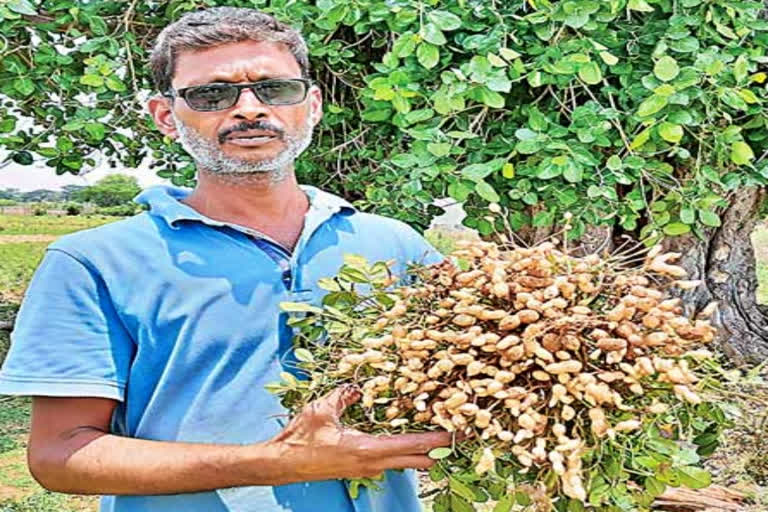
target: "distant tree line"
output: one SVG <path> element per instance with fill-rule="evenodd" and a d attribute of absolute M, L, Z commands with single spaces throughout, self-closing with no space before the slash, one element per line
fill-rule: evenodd
<path fill-rule="evenodd" d="M 8 206 L 16 204 L 41 203 L 56 203 L 69 214 L 74 215 L 81 213 L 84 205 L 92 205 L 95 209 L 95 213 L 107 215 L 129 215 L 134 214 L 138 207 L 132 200 L 142 190 L 135 177 L 119 174 L 113 174 L 103 178 L 93 185 L 88 186 L 74 185 L 67 185 L 58 190 L 40 189 L 23 192 L 15 188 L 0 189 L 0 206 Z"/>

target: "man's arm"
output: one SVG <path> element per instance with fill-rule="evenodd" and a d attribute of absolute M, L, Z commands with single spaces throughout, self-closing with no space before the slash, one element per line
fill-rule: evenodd
<path fill-rule="evenodd" d="M 271 441 L 248 445 L 223 445 L 152 441 L 116 436 L 108 433 L 111 416 L 117 402 L 108 399 L 34 397 L 32 427 L 28 452 L 29 466 L 34 477 L 49 490 L 66 493 L 123 495 L 136 494 L 170 494 L 207 491 L 219 488 L 252 485 L 278 485 L 304 481 L 375 476 L 387 469 L 428 468 L 435 462 L 425 455 L 433 448 L 451 444 L 451 435 L 446 432 L 378 437 L 345 428 L 338 421 L 345 408 L 359 399 L 359 392 L 349 388 L 341 388 L 311 404 Z"/>

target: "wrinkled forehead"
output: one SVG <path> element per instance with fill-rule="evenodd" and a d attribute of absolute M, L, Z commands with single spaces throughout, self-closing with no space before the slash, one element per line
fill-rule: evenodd
<path fill-rule="evenodd" d="M 301 78 L 301 68 L 288 47 L 284 43 L 268 41 L 244 41 L 225 44 L 205 49 L 182 51 L 176 57 L 174 77 L 172 83 L 175 89 L 215 82 L 253 82 L 270 78 Z"/>

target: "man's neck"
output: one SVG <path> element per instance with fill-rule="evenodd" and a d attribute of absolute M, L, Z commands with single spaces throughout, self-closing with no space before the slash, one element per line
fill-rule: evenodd
<path fill-rule="evenodd" d="M 293 249 L 300 235 L 304 220 L 304 216 L 309 206 L 309 200 L 296 181 L 295 175 L 292 171 L 281 181 L 273 182 L 268 175 L 219 176 L 200 170 L 196 189 L 181 201 L 209 218 L 254 229 L 274 239 L 288 249 Z"/>

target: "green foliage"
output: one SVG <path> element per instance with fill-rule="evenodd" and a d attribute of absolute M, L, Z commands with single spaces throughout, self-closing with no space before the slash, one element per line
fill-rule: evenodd
<path fill-rule="evenodd" d="M 113 174 L 105 177 L 98 181 L 95 185 L 84 188 L 75 194 L 75 199 L 79 201 L 90 202 L 102 208 L 113 207 L 122 207 L 133 204 L 132 199 L 142 190 L 135 177 L 119 174 Z M 136 207 L 134 204 L 131 213 Z M 127 215 L 123 213 L 119 215 Z"/>
<path fill-rule="evenodd" d="M 74 203 L 67 203 L 65 206 L 65 210 L 67 215 L 72 215 L 70 216 L 78 215 L 82 213 L 82 207 L 80 204 L 76 203 L 72 202 Z"/>
<path fill-rule="evenodd" d="M 765 184 L 768 179 L 765 72 L 768 22 L 760 17 L 761 1 L 643 0 L 532 0 L 515 2 L 382 0 L 227 0 L 148 2 L 73 2 L 69 0 L 18 0 L 0 5 L 3 42 L 0 93 L 13 100 L 14 108 L 0 108 L 0 144 L 21 165 L 42 160 L 60 174 L 94 167 L 97 151 L 132 168 L 151 155 L 160 174 L 179 184 L 191 184 L 195 169 L 178 145 L 162 139 L 142 112 L 139 99 L 150 86 L 146 63 L 147 51 L 160 28 L 187 11 L 210 5 L 233 5 L 261 8 L 301 28 L 309 44 L 316 77 L 325 89 L 326 112 L 316 145 L 298 166 L 300 178 L 358 200 L 360 205 L 423 227 L 440 210 L 430 205 L 434 198 L 448 196 L 467 203 L 467 224 L 486 235 L 495 228 L 484 216 L 486 202 L 496 201 L 509 209 L 512 228 L 558 224 L 567 210 L 574 214 L 572 237 L 582 233 L 586 225 L 609 224 L 634 234 L 699 232 L 720 222 L 716 212 L 727 206 L 728 191 Z"/>
<path fill-rule="evenodd" d="M 105 216 L 122 217 L 131 216 L 135 214 L 140 211 L 139 205 L 132 204 L 127 204 L 105 207 L 96 209 L 96 214 Z"/>

